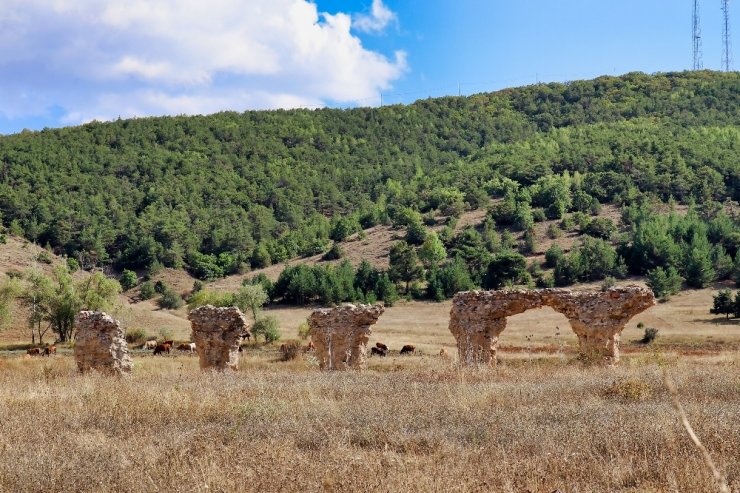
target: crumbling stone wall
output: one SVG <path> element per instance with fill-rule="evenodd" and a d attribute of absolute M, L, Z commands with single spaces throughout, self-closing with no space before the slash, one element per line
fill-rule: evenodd
<path fill-rule="evenodd" d="M 125 334 L 118 321 L 101 311 L 80 311 L 75 318 L 76 331 L 74 353 L 76 363 L 79 371 L 84 373 L 93 370 L 113 374 L 121 374 L 130 373 L 132 369 L 132 361 L 128 353 L 128 348 L 125 338 Z"/>
<path fill-rule="evenodd" d="M 347 368 L 361 369 L 366 367 L 367 359 L 367 343 L 372 332 L 371 326 L 375 324 L 384 311 L 384 307 L 380 305 L 358 305 L 348 304 L 334 308 L 324 308 L 315 310 L 309 317 L 308 321 L 310 329 L 311 339 L 316 348 L 316 352 L 321 370 L 343 370 Z"/>
<path fill-rule="evenodd" d="M 247 321 L 241 311 L 236 307 L 215 307 L 211 305 L 206 305 L 197 308 L 190 312 L 188 317 L 192 326 L 191 340 L 195 343 L 201 369 L 210 369 L 222 371 L 227 368 L 238 370 L 239 347 L 244 336 L 249 333 Z"/>
<path fill-rule="evenodd" d="M 564 289 L 473 291 L 457 293 L 453 299 L 449 329 L 456 339 L 460 361 L 464 364 L 495 364 L 499 336 L 506 326 L 506 317 L 522 313 L 528 309 L 549 306 L 566 316 L 579 339 L 579 353 L 584 360 L 609 364 L 617 363 L 619 359 L 619 337 L 629 319 L 655 304 L 655 298 L 651 290 L 636 286 L 625 286 L 598 292 L 581 292 Z"/>

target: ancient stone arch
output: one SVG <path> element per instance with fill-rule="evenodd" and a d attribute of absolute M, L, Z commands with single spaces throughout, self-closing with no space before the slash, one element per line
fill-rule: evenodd
<path fill-rule="evenodd" d="M 239 347 L 244 336 L 249 333 L 247 321 L 238 307 L 217 307 L 210 305 L 205 305 L 192 310 L 188 316 L 192 327 L 191 339 L 195 344 L 199 359 L 200 368 L 204 370 L 216 370 L 221 371 L 227 368 L 237 370 L 239 359 Z"/>
<path fill-rule="evenodd" d="M 380 305 L 358 305 L 348 304 L 334 308 L 323 308 L 315 310 L 308 318 L 312 342 L 315 346 L 320 368 L 324 370 L 343 370 L 348 368 L 361 369 L 366 367 L 366 361 L 367 343 L 372 332 L 371 326 L 375 324 L 384 311 L 384 307 Z"/>
<path fill-rule="evenodd" d="M 506 326 L 506 317 L 518 314 L 530 309 L 549 306 L 566 316 L 578 338 L 580 356 L 587 361 L 614 364 L 619 360 L 619 337 L 627 322 L 635 315 L 655 304 L 655 298 L 651 290 L 636 286 L 625 286 L 598 292 L 582 292 L 562 289 L 480 291 L 458 292 L 453 299 L 449 328 L 457 342 L 459 359 L 462 364 L 495 364 L 499 336 Z"/>

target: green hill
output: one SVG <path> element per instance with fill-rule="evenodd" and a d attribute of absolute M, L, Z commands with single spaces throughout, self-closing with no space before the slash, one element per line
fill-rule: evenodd
<path fill-rule="evenodd" d="M 538 218 L 540 207 L 552 220 L 572 211 L 589 211 L 600 203 L 635 204 L 655 200 L 705 204 L 740 198 L 740 74 L 703 71 L 652 75 L 637 73 L 562 84 L 542 84 L 471 96 L 423 100 L 410 105 L 378 108 L 232 112 L 207 116 L 143 118 L 0 136 L 0 212 L 3 225 L 14 233 L 82 261 L 111 263 L 119 268 L 186 267 L 201 278 L 214 278 L 247 266 L 258 267 L 328 250 L 331 241 L 379 223 L 413 224 L 423 215 L 427 223 L 488 205 L 491 199 L 502 198 L 514 208 L 496 215 L 496 227 L 527 227 L 517 222 L 517 204 L 527 203 Z M 726 253 L 734 255 L 732 240 L 724 242 Z M 455 250 L 451 238 L 443 238 L 449 253 Z"/>

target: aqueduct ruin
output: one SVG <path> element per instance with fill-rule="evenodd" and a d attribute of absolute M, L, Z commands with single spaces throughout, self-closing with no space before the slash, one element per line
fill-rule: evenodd
<path fill-rule="evenodd" d="M 361 369 L 366 367 L 367 343 L 372 332 L 371 326 L 375 324 L 384 311 L 384 307 L 380 305 L 358 305 L 349 304 L 338 307 L 317 309 L 310 315 L 308 320 L 311 338 L 316 348 L 319 365 L 322 370 L 343 370 L 348 368 Z"/>
<path fill-rule="evenodd" d="M 196 350 L 199 356 L 200 368 L 205 370 L 209 369 L 222 371 L 227 368 L 238 370 L 239 348 L 243 336 L 248 333 L 248 324 L 242 312 L 236 307 L 215 307 L 211 305 L 205 305 L 192 310 L 188 317 L 191 322 L 191 339 L 196 345 Z"/>
<path fill-rule="evenodd" d="M 587 361 L 614 364 L 619 361 L 619 337 L 627 322 L 635 315 L 654 305 L 656 300 L 651 290 L 635 286 L 613 288 L 599 292 L 582 292 L 563 289 L 472 291 L 457 293 L 453 299 L 449 328 L 457 342 L 459 360 L 463 365 L 482 364 L 495 364 L 499 336 L 506 327 L 506 317 L 544 306 L 549 306 L 566 316 L 579 340 L 580 357 Z"/>
<path fill-rule="evenodd" d="M 79 372 L 84 373 L 94 370 L 112 374 L 121 374 L 130 373 L 132 369 L 132 361 L 128 352 L 128 347 L 120 323 L 102 311 L 80 311 L 75 318 L 75 325 L 77 329 L 75 337 L 74 355 Z"/>

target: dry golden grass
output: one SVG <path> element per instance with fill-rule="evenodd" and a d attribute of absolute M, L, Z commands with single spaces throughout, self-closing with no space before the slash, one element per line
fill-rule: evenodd
<path fill-rule="evenodd" d="M 246 352 L 240 372 L 220 374 L 200 372 L 195 357 L 136 357 L 134 374 L 128 379 L 77 375 L 69 355 L 48 359 L 2 358 L 0 371 L 0 491 L 440 491 L 562 492 L 715 491 L 712 477 L 682 427 L 661 380 L 661 368 L 667 367 L 693 426 L 733 491 L 740 491 L 740 355 L 726 352 L 721 359 L 628 357 L 620 368 L 583 369 L 568 358 L 509 359 L 496 369 L 459 371 L 437 356 L 372 358 L 368 372 L 320 374 L 309 357 L 281 363 L 275 350 Z"/>

